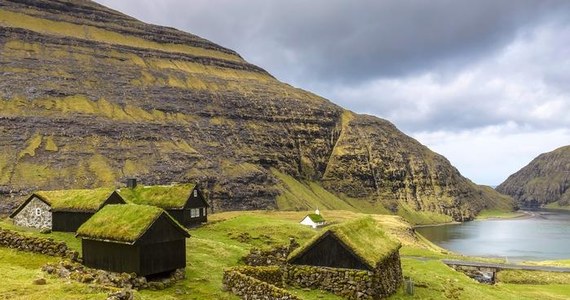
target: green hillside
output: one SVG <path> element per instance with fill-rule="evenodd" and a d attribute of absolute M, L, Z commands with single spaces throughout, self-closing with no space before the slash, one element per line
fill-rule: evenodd
<path fill-rule="evenodd" d="M 570 209 L 570 146 L 565 146 L 550 152 L 541 154 L 520 170 L 510 176 L 502 184 L 497 187 L 497 191 L 513 197 L 521 207 L 540 207 L 544 206 L 557 209 Z"/>
<path fill-rule="evenodd" d="M 192 237 L 187 240 L 187 256 L 186 279 L 172 287 L 162 291 L 141 291 L 136 293 L 136 299 L 239 299 L 229 293 L 222 291 L 222 272 L 224 268 L 239 265 L 240 258 L 245 255 L 254 247 L 266 248 L 279 245 L 287 245 L 291 236 L 302 244 L 312 238 L 319 231 L 297 224 L 306 212 L 252 212 L 231 212 L 212 215 L 210 223 L 203 227 L 191 230 Z M 438 260 L 442 258 L 474 259 L 451 254 L 427 242 L 420 236 L 415 235 L 407 222 L 396 216 L 372 215 L 390 237 L 399 240 L 403 246 L 400 251 L 404 276 L 412 278 L 416 286 L 414 299 L 566 299 L 570 293 L 570 275 L 559 277 L 547 273 L 545 277 L 533 277 L 533 273 L 504 273 L 504 281 L 493 285 L 480 284 L 461 273 L 454 271 Z M 44 299 L 106 299 L 106 289 L 92 285 L 70 282 L 42 273 L 39 269 L 44 263 L 58 261 L 52 257 L 15 251 L 0 246 L 0 272 L 6 274 L 0 287 L 0 299 L 34 299 L 40 297 Z M 14 229 L 24 233 L 66 241 L 73 248 L 80 251 L 80 245 L 72 234 L 62 233 L 43 234 L 14 227 L 7 221 L 0 221 L 0 228 Z M 363 215 L 346 211 L 323 211 L 328 220 L 336 224 L 364 216 Z M 292 290 L 305 299 L 340 299 L 336 296 L 316 291 Z M 401 290 L 389 299 L 411 299 Z M 45 277 L 47 281 L 47 285 L 34 285 L 32 280 Z M 506 282 L 524 282 L 515 284 Z M 554 265 L 558 262 L 547 262 Z"/>

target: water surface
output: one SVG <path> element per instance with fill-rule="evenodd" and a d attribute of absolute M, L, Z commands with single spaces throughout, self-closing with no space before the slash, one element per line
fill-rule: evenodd
<path fill-rule="evenodd" d="M 524 218 L 501 220 L 486 220 L 437 226 L 421 227 L 416 229 L 420 234 L 439 246 L 457 253 L 473 256 L 498 257 L 506 257 L 510 261 L 570 259 L 570 211 L 541 210 L 529 213 L 532 215 Z"/>

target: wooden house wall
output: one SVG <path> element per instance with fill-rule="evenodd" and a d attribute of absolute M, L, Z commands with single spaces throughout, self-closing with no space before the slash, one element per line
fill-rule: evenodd
<path fill-rule="evenodd" d="M 201 210 L 201 216 L 193 218 L 191 216 L 191 208 L 179 209 L 171 209 L 167 211 L 170 215 L 182 225 L 186 227 L 191 227 L 200 225 L 202 223 L 207 222 L 207 207 L 203 207 Z"/>
<path fill-rule="evenodd" d="M 117 272 L 140 273 L 140 258 L 139 248 L 131 245 L 108 242 L 90 240 L 86 239 L 82 239 L 82 248 L 83 264 L 88 267 L 100 269 Z"/>
<path fill-rule="evenodd" d="M 346 245 L 333 235 L 334 234 L 325 233 L 322 238 L 313 244 L 306 252 L 292 260 L 291 263 L 297 265 L 301 265 L 320 266 L 336 268 L 343 268 L 369 270 L 371 269 L 355 255 L 347 249 Z"/>
<path fill-rule="evenodd" d="M 138 240 L 136 244 L 139 245 L 155 244 L 167 242 L 175 240 L 185 240 L 188 233 L 183 231 L 180 227 L 174 225 L 172 221 L 168 220 L 168 217 L 163 213 L 153 224 Z"/>
<path fill-rule="evenodd" d="M 52 212 L 52 231 L 70 232 L 74 232 L 94 214 L 89 212 L 77 212 L 57 211 Z"/>
<path fill-rule="evenodd" d="M 101 207 L 101 208 L 109 204 L 126 204 L 125 200 L 115 191 L 114 191 L 104 203 Z"/>
<path fill-rule="evenodd" d="M 207 222 L 208 204 L 203 195 L 201 191 L 196 187 L 197 195 L 198 196 L 194 196 L 194 190 L 192 191 L 188 200 L 187 201 L 183 211 L 181 212 L 183 216 L 182 217 L 183 221 L 181 222 L 184 226 L 189 227 L 197 226 L 203 223 Z M 196 208 L 200 209 L 200 216 L 192 218 L 191 215 L 191 209 L 196 209 Z"/>
<path fill-rule="evenodd" d="M 186 246 L 185 239 L 181 239 L 172 241 L 152 244 L 142 245 L 140 247 L 140 270 L 139 275 L 144 276 L 173 271 L 180 268 L 185 268 L 186 264 Z"/>

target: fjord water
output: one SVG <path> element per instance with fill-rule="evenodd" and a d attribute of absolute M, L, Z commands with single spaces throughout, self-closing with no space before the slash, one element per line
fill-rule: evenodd
<path fill-rule="evenodd" d="M 506 258 L 511 262 L 517 262 L 527 260 L 547 260 L 570 259 L 570 211 L 541 210 L 530 212 L 528 217 L 500 220 L 484 220 L 468 222 L 460 224 L 451 224 L 416 228 L 417 232 L 441 247 L 462 254 L 472 256 L 497 257 Z"/>

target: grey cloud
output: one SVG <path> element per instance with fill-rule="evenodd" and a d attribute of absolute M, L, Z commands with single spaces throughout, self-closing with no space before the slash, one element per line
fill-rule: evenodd
<path fill-rule="evenodd" d="M 395 77 L 447 65 L 451 68 L 469 64 L 492 51 L 509 43 L 520 28 L 540 21 L 546 16 L 558 15 L 562 17 L 570 15 L 570 5 L 567 1 L 513 0 L 485 0 L 471 1 L 437 0 L 430 1 L 372 0 L 349 1 L 341 0 L 300 0 L 278 1 L 257 0 L 181 1 L 168 0 L 159 2 L 148 0 L 139 1 L 131 0 L 123 1 L 99 0 L 104 4 L 113 5 L 147 20 L 164 20 L 166 15 L 170 25 L 181 27 L 238 51 L 252 62 L 278 72 L 277 76 L 288 81 L 321 80 L 331 82 L 352 83 L 379 77 Z M 293 65 L 297 73 L 292 77 L 283 64 Z"/>

